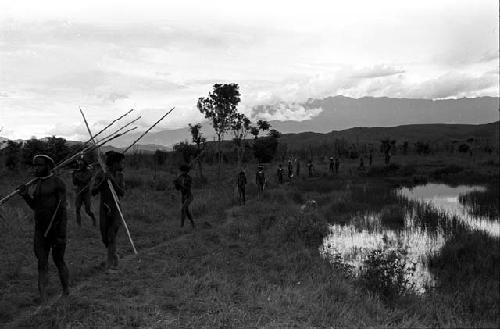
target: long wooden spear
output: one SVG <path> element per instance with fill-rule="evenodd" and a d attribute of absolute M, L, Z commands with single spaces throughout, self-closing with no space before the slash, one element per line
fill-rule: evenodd
<path fill-rule="evenodd" d="M 92 135 L 91 137 L 86 143 L 92 142 L 92 138 L 95 140 L 96 136 L 97 137 L 103 132 L 111 126 L 116 122 L 120 120 L 126 116 L 133 111 L 135 110 L 133 109 L 130 110 L 124 114 L 110 122 L 110 123 L 98 132 L 92 137 Z"/>
<path fill-rule="evenodd" d="M 141 139 L 152 129 L 168 115 L 176 108 L 174 107 L 171 109 L 166 113 L 150 127 L 141 135 L 130 145 L 122 152 L 124 154 L 131 148 Z"/>
<path fill-rule="evenodd" d="M 135 255 L 138 253 L 136 249 L 126 222 L 124 218 L 116 192 L 110 180 L 106 178 L 107 183 L 113 197 L 115 204 L 120 216 L 121 221 L 126 231 L 129 240 L 133 249 Z M 98 161 L 102 170 L 105 175 L 106 173 L 106 167 L 104 162 L 102 158 L 102 154 L 98 148 Z M 80 108 L 80 112 L 83 118 L 85 124 L 87 128 L 89 135 L 95 144 L 95 140 L 92 138 L 92 134 L 85 116 L 82 110 Z"/>
<path fill-rule="evenodd" d="M 135 130 L 138 127 L 134 127 L 124 132 L 110 137 L 106 139 L 106 138 L 102 140 L 97 144 L 89 146 L 69 157 L 58 164 L 51 170 L 51 174 L 53 174 L 59 169 L 64 166 L 73 161 L 78 157 L 88 152 L 98 149 L 112 140 L 122 136 L 131 131 Z M 0 199 L 0 206 L 6 202 L 20 192 L 20 189 L 16 189 L 10 193 L 6 196 Z M 35 177 L 23 185 L 29 186 L 35 183 L 40 178 Z"/>

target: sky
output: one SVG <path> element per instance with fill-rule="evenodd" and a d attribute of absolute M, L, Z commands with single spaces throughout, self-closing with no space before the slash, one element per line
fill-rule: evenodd
<path fill-rule="evenodd" d="M 29 1 L 0 1 L 0 136 L 15 139 L 56 135 L 75 140 L 86 139 L 87 133 L 78 109 L 83 109 L 94 130 L 132 108 L 142 117 L 138 129 L 144 129 L 175 105 L 175 110 L 159 125 L 159 129 L 176 129 L 204 119 L 196 107 L 197 98 L 208 96 L 214 83 L 239 83 L 241 95 L 240 111 L 250 115 L 253 106 L 263 104 L 279 104 L 280 108 L 271 119 L 305 120 L 319 113 L 322 109 L 306 109 L 300 104 L 308 99 L 340 95 L 355 97 L 373 96 L 423 98 L 432 99 L 489 96 L 499 96 L 499 9 L 497 0 L 341 1 L 325 0 L 291 1 L 263 0 L 245 1 L 176 1 Z"/>

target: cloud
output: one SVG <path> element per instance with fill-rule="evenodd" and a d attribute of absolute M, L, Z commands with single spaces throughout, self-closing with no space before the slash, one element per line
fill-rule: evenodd
<path fill-rule="evenodd" d="M 255 106 L 252 110 L 251 114 L 251 118 L 255 120 L 261 119 L 268 120 L 268 121 L 272 120 L 287 121 L 285 120 L 300 121 L 309 120 L 314 117 L 318 115 L 322 112 L 321 108 L 306 108 L 300 104 L 290 104 L 282 102 L 277 104 L 271 105 L 265 105 Z"/>

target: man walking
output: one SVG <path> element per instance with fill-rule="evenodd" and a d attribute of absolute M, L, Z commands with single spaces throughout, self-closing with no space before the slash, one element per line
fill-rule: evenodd
<path fill-rule="evenodd" d="M 279 184 L 283 184 L 283 179 L 284 171 L 281 164 L 279 164 L 279 166 L 277 170 L 277 175 Z"/>
<path fill-rule="evenodd" d="M 82 204 L 83 203 L 85 211 L 92 220 L 93 226 L 96 226 L 96 219 L 91 209 L 91 198 L 90 187 L 92 175 L 91 171 L 89 170 L 86 161 L 82 158 L 77 160 L 78 169 L 73 171 L 72 176 L 73 183 L 76 188 L 76 193 L 75 204 L 77 225 L 81 226 L 81 216 L 80 212 Z"/>
<path fill-rule="evenodd" d="M 43 304 L 47 302 L 48 296 L 47 292 L 48 284 L 48 259 L 51 249 L 53 260 L 59 272 L 59 277 L 64 295 L 69 295 L 69 272 L 65 262 L 64 257 L 66 246 L 66 227 L 67 223 L 66 208 L 66 188 L 64 182 L 58 177 L 54 176 L 51 172 L 55 165 L 53 159 L 46 155 L 36 155 L 33 159 L 33 163 L 37 180 L 36 186 L 33 195 L 29 194 L 27 186 L 22 184 L 19 188 L 20 195 L 34 212 L 35 229 L 34 232 L 34 250 L 38 263 L 38 287 L 40 295 L 40 302 Z"/>
<path fill-rule="evenodd" d="M 191 190 L 192 179 L 189 174 L 190 168 L 188 164 L 184 164 L 179 167 L 181 173 L 175 181 L 175 188 L 181 192 L 181 222 L 180 227 L 184 227 L 185 218 L 187 217 L 189 220 L 193 229 L 195 228 L 195 224 L 193 220 L 192 216 L 189 210 L 189 206 L 193 200 L 193 196 Z"/>
<path fill-rule="evenodd" d="M 96 175 L 93 187 L 91 191 L 92 195 L 100 194 L 99 223 L 102 241 L 107 250 L 107 259 L 106 268 L 110 272 L 118 269 L 118 259 L 116 241 L 119 228 L 121 224 L 121 216 L 112 193 L 109 187 L 108 181 L 111 182 L 117 197 L 123 197 L 124 193 L 124 185 L 122 161 L 125 156 L 121 153 L 113 151 L 109 151 L 105 153 L 105 172 L 99 171 Z"/>
<path fill-rule="evenodd" d="M 245 205 L 246 199 L 246 187 L 247 181 L 245 172 L 243 168 L 241 168 L 241 170 L 238 175 L 237 178 L 237 183 L 239 199 L 239 204 L 241 205 Z"/>
<path fill-rule="evenodd" d="M 258 190 L 258 199 L 260 199 L 263 194 L 266 182 L 266 181 L 263 164 L 258 166 L 258 170 L 256 173 L 256 183 Z"/>

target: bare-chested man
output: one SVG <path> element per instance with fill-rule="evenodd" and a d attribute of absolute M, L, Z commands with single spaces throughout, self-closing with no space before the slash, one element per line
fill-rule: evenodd
<path fill-rule="evenodd" d="M 116 239 L 119 228 L 122 224 L 120 214 L 107 181 L 111 182 L 118 198 L 124 196 L 124 185 L 122 160 L 124 159 L 124 154 L 113 151 L 107 151 L 105 160 L 106 172 L 99 171 L 96 176 L 92 190 L 92 195 L 100 194 L 99 223 L 102 241 L 107 249 L 107 259 L 106 268 L 109 270 L 116 270 L 118 266 L 117 243 Z"/>
<path fill-rule="evenodd" d="M 59 272 L 59 276 L 63 291 L 63 295 L 69 295 L 69 272 L 65 262 L 64 257 L 66 246 L 66 226 L 67 222 L 66 209 L 66 187 L 62 180 L 51 173 L 51 169 L 54 168 L 54 161 L 48 155 L 36 155 L 33 160 L 34 170 L 35 176 L 38 178 L 32 195 L 31 196 L 26 185 L 19 186 L 19 193 L 34 212 L 35 225 L 34 236 L 34 251 L 38 261 L 38 287 L 40 295 L 40 300 L 42 304 L 47 302 L 48 274 L 48 259 L 51 249 L 53 260 Z"/>
<path fill-rule="evenodd" d="M 81 227 L 81 216 L 80 212 L 82 204 L 84 205 L 84 209 L 87 214 L 92 220 L 93 226 L 96 226 L 96 219 L 91 209 L 91 197 L 90 188 L 92 173 L 88 168 L 86 161 L 82 158 L 77 161 L 78 169 L 73 171 L 72 175 L 73 183 L 76 188 L 75 206 L 76 212 L 76 216 L 77 224 Z"/>

